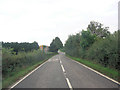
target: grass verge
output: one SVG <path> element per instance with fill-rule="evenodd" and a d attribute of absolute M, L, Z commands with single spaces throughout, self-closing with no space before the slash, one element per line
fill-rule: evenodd
<path fill-rule="evenodd" d="M 9 87 L 17 81 L 19 80 L 30 72 L 43 63 L 48 60 L 47 58 L 47 60 L 43 60 L 37 63 L 32 66 L 29 66 L 24 68 L 20 68 L 15 72 L 12 73 L 12 76 L 7 77 L 3 80 L 2 84 L 2 88 L 8 88 Z M 54 55 L 50 57 L 48 58 L 50 58 L 54 56 Z M 56 55 L 56 54 L 55 53 L 55 55 Z"/>
<path fill-rule="evenodd" d="M 92 61 L 84 60 L 79 58 L 68 56 L 70 55 L 65 55 L 68 57 L 83 64 L 97 71 L 98 71 L 103 74 L 119 82 L 120 82 L 120 72 L 118 72 L 118 70 L 107 67 L 104 67 L 100 64 L 96 63 Z"/>

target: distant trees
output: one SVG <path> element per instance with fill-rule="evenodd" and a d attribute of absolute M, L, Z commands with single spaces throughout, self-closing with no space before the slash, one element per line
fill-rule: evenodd
<path fill-rule="evenodd" d="M 58 38 L 60 37 L 56 37 L 55 40 L 54 38 L 50 45 L 49 50 L 49 51 L 53 52 L 57 52 L 59 50 L 57 49 L 63 48 L 63 45 L 60 39 Z"/>
<path fill-rule="evenodd" d="M 25 51 L 26 52 L 39 49 L 39 47 L 38 43 L 34 41 L 33 43 L 29 43 L 25 42 L 22 43 L 14 42 L 9 43 L 11 42 L 2 42 L 2 47 L 7 48 L 13 48 L 13 51 L 17 53 L 16 54 L 20 51 Z"/>
<path fill-rule="evenodd" d="M 113 67 L 111 68 L 119 69 L 120 71 L 120 59 L 117 58 L 120 57 L 120 55 L 119 50 L 120 50 L 118 45 L 119 35 L 118 35 L 120 31 L 119 30 L 112 34 L 109 33 L 109 31 L 107 31 L 107 29 L 101 27 L 101 24 L 96 22 L 91 22 L 91 24 L 89 26 L 88 30 L 84 31 L 84 30 L 80 33 L 75 34 L 77 35 L 70 35 L 65 44 L 65 50 L 66 54 L 70 55 L 71 56 L 85 59 L 90 60 L 92 60 L 98 63 L 99 63 L 105 67 Z"/>
<path fill-rule="evenodd" d="M 49 50 L 51 52 L 57 52 L 58 50 L 58 49 L 55 43 L 55 42 L 54 38 L 50 45 Z"/>

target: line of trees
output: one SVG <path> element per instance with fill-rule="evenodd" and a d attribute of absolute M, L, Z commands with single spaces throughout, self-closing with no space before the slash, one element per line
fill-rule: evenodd
<path fill-rule="evenodd" d="M 89 60 L 93 60 L 95 62 L 99 63 L 105 67 L 109 67 L 114 68 L 120 70 L 120 59 L 119 61 L 120 53 L 120 49 L 118 49 L 118 37 L 120 32 L 119 30 L 115 32 L 112 34 L 108 31 L 108 27 L 102 27 L 104 26 L 100 23 L 93 21 L 88 25 L 87 30 L 82 30 L 82 32 L 80 33 L 75 34 L 77 35 L 70 35 L 65 44 L 65 50 L 66 54 L 70 55 L 71 56 L 80 58 Z"/>
<path fill-rule="evenodd" d="M 13 50 L 16 54 L 21 51 L 25 51 L 26 52 L 39 49 L 39 47 L 38 43 L 34 41 L 33 43 L 23 42 L 24 43 L 12 42 L 2 42 L 2 47 L 5 48 L 13 48 Z"/>

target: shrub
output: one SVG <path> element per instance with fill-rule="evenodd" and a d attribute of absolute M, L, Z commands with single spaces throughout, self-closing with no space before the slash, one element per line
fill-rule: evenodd
<path fill-rule="evenodd" d="M 16 68 L 23 68 L 24 66 L 24 68 L 28 66 L 34 65 L 36 63 L 41 61 L 42 60 L 48 59 L 48 58 L 54 54 L 55 53 L 45 53 L 39 50 L 35 50 L 31 52 L 19 52 L 16 56 L 16 53 L 15 55 L 13 49 L 11 49 L 3 48 L 2 51 L 3 55 L 2 53 L 3 56 L 1 57 L 3 57 L 2 62 L 3 65 L 2 66 L 3 77 L 7 76 L 5 75 L 10 75 L 10 73 L 16 70 L 18 69 Z"/>

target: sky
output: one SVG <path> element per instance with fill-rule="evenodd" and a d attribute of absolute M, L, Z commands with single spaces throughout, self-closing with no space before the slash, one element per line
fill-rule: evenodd
<path fill-rule="evenodd" d="M 37 41 L 39 45 L 50 45 L 50 44 L 55 37 L 59 37 L 63 43 L 64 44 L 66 40 L 67 40 L 69 35 L 78 33 L 84 29 L 85 31 L 90 21 L 94 21 L 102 23 L 105 27 L 109 27 L 109 31 L 112 33 L 118 30 L 118 4 L 119 0 L 0 0 L 0 30 L 1 34 L 0 37 L 0 41 L 9 42 L 32 42 Z"/>

